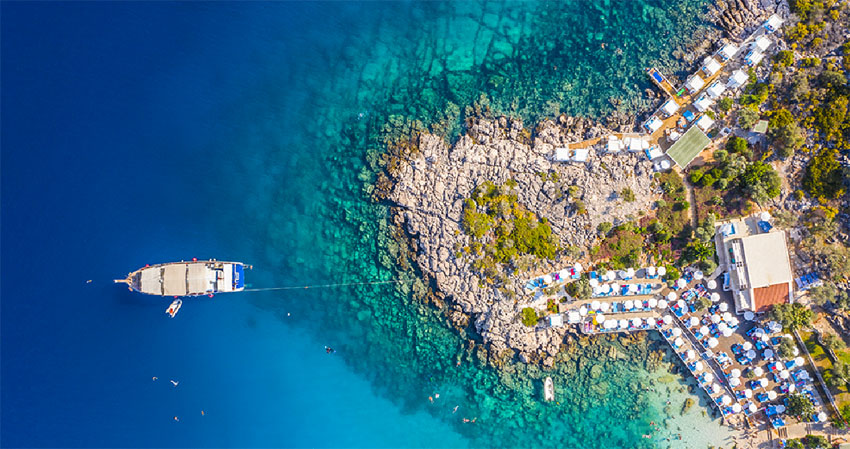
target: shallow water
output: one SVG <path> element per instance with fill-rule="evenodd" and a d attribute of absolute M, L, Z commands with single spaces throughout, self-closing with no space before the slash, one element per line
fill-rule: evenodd
<path fill-rule="evenodd" d="M 649 106 L 644 68 L 653 65 L 677 74 L 686 67 L 671 56 L 702 23 L 705 1 L 599 1 L 591 2 L 184 4 L 5 4 L 3 18 L 4 84 L 3 159 L 3 410 L 3 445 L 68 446 L 420 446 L 651 447 L 657 443 L 640 437 L 663 415 L 666 391 L 651 386 L 645 360 L 650 343 L 590 343 L 580 356 L 563 354 L 552 372 L 512 362 L 499 373 L 485 366 L 477 336 L 450 330 L 436 305 L 422 303 L 427 286 L 417 283 L 258 293 L 187 302 L 175 321 L 161 319 L 166 303 L 130 295 L 108 281 L 142 264 L 196 256 L 240 259 L 256 265 L 249 280 L 255 287 L 355 282 L 416 275 L 404 250 L 393 243 L 386 205 L 373 203 L 368 196 L 384 135 L 415 119 L 450 139 L 458 136 L 467 107 L 476 102 L 532 122 L 561 112 L 598 117 L 617 109 L 626 112 Z M 39 281 L 39 261 L 71 254 L 84 262 L 57 275 L 61 296 Z M 556 378 L 558 404 L 542 404 L 540 386 L 546 374 Z M 177 391 L 149 380 L 152 375 L 181 377 Z M 710 418 L 689 415 L 688 425 L 707 424 Z M 692 435 L 681 444 L 706 444 L 703 436 Z M 324 354 L 323 345 L 334 346 L 336 355 Z M 99 305 L 91 314 L 78 305 Z M 185 414 L 178 428 L 170 418 Z"/>

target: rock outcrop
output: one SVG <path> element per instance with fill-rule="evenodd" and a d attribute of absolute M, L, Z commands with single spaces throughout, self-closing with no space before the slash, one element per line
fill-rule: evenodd
<path fill-rule="evenodd" d="M 450 320 L 460 325 L 467 322 L 461 315 L 469 316 L 493 354 L 504 354 L 507 349 L 517 350 L 522 360 L 545 359 L 556 354 L 567 332 L 567 328 L 526 327 L 519 320 L 520 309 L 531 305 L 542 311 L 546 304 L 533 304 L 533 297 L 522 285 L 533 275 L 560 268 L 557 264 L 568 265 L 575 261 L 563 260 L 509 277 L 507 284 L 497 289 L 472 270 L 470 257 L 464 257 L 461 250 L 470 243 L 461 227 L 462 203 L 475 187 L 489 180 L 499 185 L 511 179 L 517 183 L 515 190 L 521 203 L 541 217 L 547 218 L 562 247 L 574 245 L 585 249 L 596 236 L 596 227 L 603 221 L 617 221 L 635 217 L 650 209 L 658 196 L 653 181 L 651 164 L 642 153 L 624 153 L 613 155 L 591 154 L 587 163 L 571 164 L 553 162 L 551 158 L 556 147 L 608 132 L 583 120 L 564 117 L 541 124 L 533 140 L 521 121 L 502 118 L 491 120 L 479 120 L 470 124 L 468 133 L 451 146 L 437 136 L 424 134 L 419 137 L 419 152 L 409 160 L 402 161 L 389 199 L 395 206 L 395 219 L 417 243 L 417 263 L 453 305 Z M 619 197 L 626 186 L 635 193 L 635 201 L 627 202 Z M 587 212 L 579 214 L 576 201 L 583 202 Z M 579 198 L 569 198 L 570 189 Z"/>

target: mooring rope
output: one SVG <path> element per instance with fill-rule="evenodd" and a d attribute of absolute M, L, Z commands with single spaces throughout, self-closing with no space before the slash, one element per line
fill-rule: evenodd
<path fill-rule="evenodd" d="M 276 287 L 244 289 L 245 292 L 252 291 L 264 291 L 287 290 L 318 288 L 329 288 L 346 286 L 367 285 L 392 284 L 395 283 L 408 283 L 413 282 L 417 279 L 397 279 L 393 280 L 346 283 L 320 284 L 303 286 L 296 286 Z"/>

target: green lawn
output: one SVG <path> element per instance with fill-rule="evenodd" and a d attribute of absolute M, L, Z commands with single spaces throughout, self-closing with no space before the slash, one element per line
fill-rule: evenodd
<path fill-rule="evenodd" d="M 694 125 L 672 146 L 668 149 L 667 153 L 674 161 L 678 165 L 683 168 L 687 166 L 701 151 L 709 145 L 711 141 L 701 129 Z"/>

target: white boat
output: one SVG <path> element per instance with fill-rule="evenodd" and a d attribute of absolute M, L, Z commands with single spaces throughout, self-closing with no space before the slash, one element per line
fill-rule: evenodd
<path fill-rule="evenodd" d="M 554 385 L 553 381 L 551 377 L 546 377 L 544 384 L 544 399 L 549 402 L 554 401 L 555 397 L 554 389 Z"/>
<path fill-rule="evenodd" d="M 166 312 L 171 318 L 175 318 L 174 317 L 182 306 L 182 300 L 178 299 L 174 300 L 167 309 Z"/>
<path fill-rule="evenodd" d="M 226 262 L 212 260 L 196 260 L 150 265 L 130 273 L 125 279 L 116 279 L 115 282 L 128 284 L 129 290 L 151 295 L 180 297 L 191 296 L 212 295 L 218 293 L 222 293 L 242 291 L 245 287 L 244 272 L 246 265 L 240 262 Z"/>

